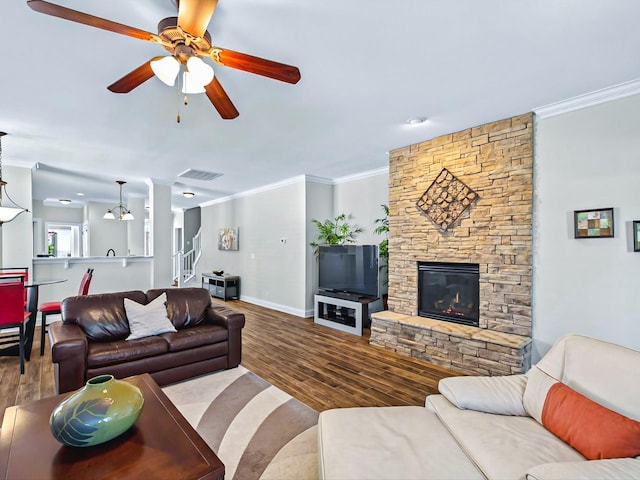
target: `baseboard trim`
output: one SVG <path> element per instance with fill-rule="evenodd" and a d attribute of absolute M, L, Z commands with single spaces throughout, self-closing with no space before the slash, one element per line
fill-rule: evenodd
<path fill-rule="evenodd" d="M 291 307 L 275 303 L 252 297 L 241 295 L 240 300 L 253 304 L 274 310 L 304 318 L 314 317 L 313 309 L 309 310 L 304 310 L 292 308 Z"/>

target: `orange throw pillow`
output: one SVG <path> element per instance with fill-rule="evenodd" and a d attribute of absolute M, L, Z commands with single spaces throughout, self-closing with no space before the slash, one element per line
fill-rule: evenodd
<path fill-rule="evenodd" d="M 640 422 L 636 421 L 611 410 L 593 401 L 560 382 L 551 386 L 546 397 L 542 413 L 542 422 L 545 427 L 590 460 L 634 457 L 640 455 Z"/>

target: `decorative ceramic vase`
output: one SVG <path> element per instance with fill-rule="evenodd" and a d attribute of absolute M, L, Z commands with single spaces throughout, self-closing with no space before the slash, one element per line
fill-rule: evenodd
<path fill-rule="evenodd" d="M 89 380 L 84 387 L 66 399 L 57 406 L 52 413 L 49 421 L 52 434 L 61 443 L 69 446 L 84 447 L 100 444 L 119 436 L 131 427 L 139 417 L 144 403 L 144 398 L 139 388 L 127 382 L 115 379 L 113 375 L 100 375 Z"/>

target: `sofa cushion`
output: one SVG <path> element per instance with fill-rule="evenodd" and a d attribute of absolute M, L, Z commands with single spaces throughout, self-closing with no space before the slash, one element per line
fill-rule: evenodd
<path fill-rule="evenodd" d="M 167 342 L 169 346 L 169 351 L 180 351 L 197 347 L 226 341 L 228 338 L 228 330 L 220 326 L 208 325 L 199 325 L 189 328 L 183 329 L 174 333 L 164 333 L 162 336 Z"/>
<path fill-rule="evenodd" d="M 167 317 L 166 301 L 166 294 L 163 293 L 147 304 L 143 305 L 126 298 L 123 300 L 131 334 L 125 340 L 132 340 L 168 332 L 176 332 L 177 330 Z"/>
<path fill-rule="evenodd" d="M 211 303 L 211 297 L 208 290 L 201 288 L 170 288 L 168 289 L 156 289 L 147 291 L 147 300 L 151 301 L 159 296 L 163 293 L 166 293 L 167 299 L 167 313 L 169 318 L 172 323 L 178 330 L 200 324 L 204 322 L 206 318 L 206 312 Z"/>
<path fill-rule="evenodd" d="M 640 362 L 640 352 L 612 343 L 575 334 L 571 334 L 561 338 L 537 364 L 538 368 L 585 396 L 603 406 L 635 420 L 640 420 L 640 370 L 636 367 Z"/>
<path fill-rule="evenodd" d="M 549 430 L 577 450 L 589 460 L 634 457 L 640 455 L 640 423 L 602 406 L 582 395 L 560 382 L 556 382 L 550 389 L 547 395 L 542 414 L 542 423 Z"/>
<path fill-rule="evenodd" d="M 542 413 L 547 394 L 552 385 L 559 381 L 558 379 L 551 376 L 544 372 L 536 365 L 531 368 L 527 373 L 528 378 L 523 398 L 523 405 L 528 414 L 542 425 Z"/>
<path fill-rule="evenodd" d="M 453 404 L 459 408 L 503 415 L 512 415 L 523 416 L 527 415 L 523 405 L 523 396 L 527 380 L 525 375 L 508 375 L 510 376 L 494 377 L 471 376 L 450 377 L 440 380 L 438 384 L 438 390 Z"/>
<path fill-rule="evenodd" d="M 129 341 L 123 340 L 111 342 L 90 342 L 88 346 L 87 364 L 89 368 L 93 368 L 127 362 L 163 354 L 168 352 L 168 343 L 160 336 L 151 336 Z"/>
<path fill-rule="evenodd" d="M 101 342 L 125 339 L 130 334 L 129 325 L 123 303 L 125 297 L 142 304 L 147 304 L 147 297 L 143 291 L 127 291 L 122 292 L 71 297 L 62 300 L 62 318 L 64 323 L 72 323 L 80 326 L 90 341 Z"/>
<path fill-rule="evenodd" d="M 530 468 L 543 463 L 556 462 L 584 461 L 584 457 L 533 419 L 529 417 L 498 415 L 468 410 L 460 410 L 441 395 L 432 395 L 427 398 L 427 406 L 433 409 L 443 423 L 456 439 L 462 449 L 488 479 L 522 479 Z"/>
<path fill-rule="evenodd" d="M 534 467 L 527 472 L 526 480 L 565 480 L 570 479 L 593 480 L 637 480 L 640 476 L 640 459 L 625 458 L 623 459 L 603 460 L 584 462 L 565 462 L 542 464 Z"/>
<path fill-rule="evenodd" d="M 482 475 L 457 446 L 456 442 L 431 410 L 416 406 L 368 407 L 334 409 L 321 412 L 318 423 L 318 437 L 320 478 L 324 480 L 423 479 L 458 480 L 469 479 L 483 479 Z"/>

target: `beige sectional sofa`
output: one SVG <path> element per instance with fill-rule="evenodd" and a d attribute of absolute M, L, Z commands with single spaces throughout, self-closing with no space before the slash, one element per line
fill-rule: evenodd
<path fill-rule="evenodd" d="M 425 407 L 344 408 L 321 412 L 319 420 L 319 458 L 320 478 L 327 480 L 350 479 L 516 479 L 539 480 L 564 479 L 640 479 L 640 356 L 640 352 L 610 343 L 578 335 L 568 335 L 557 342 L 543 359 L 526 374 L 501 377 L 454 377 L 442 380 L 439 385 L 440 394 L 427 397 Z"/>

